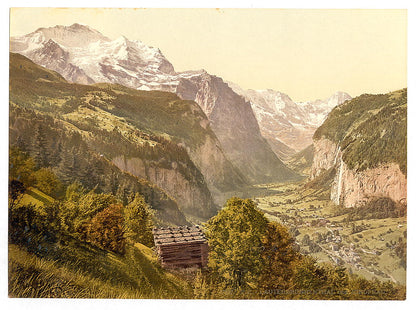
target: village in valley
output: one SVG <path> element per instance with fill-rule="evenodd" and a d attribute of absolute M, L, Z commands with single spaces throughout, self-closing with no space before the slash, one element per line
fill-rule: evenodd
<path fill-rule="evenodd" d="M 279 222 L 287 226 L 294 237 L 297 245 L 302 253 L 309 254 L 321 262 L 330 262 L 336 265 L 345 267 L 349 272 L 357 273 L 369 279 L 376 278 L 383 280 L 391 280 L 397 283 L 404 283 L 406 279 L 406 271 L 401 264 L 400 259 L 395 251 L 406 234 L 407 224 L 406 217 L 378 219 L 348 220 L 348 211 L 334 204 L 329 198 L 329 192 L 305 187 L 304 181 L 296 184 L 277 184 L 259 185 L 255 200 L 259 209 L 263 211 L 270 220 Z"/>

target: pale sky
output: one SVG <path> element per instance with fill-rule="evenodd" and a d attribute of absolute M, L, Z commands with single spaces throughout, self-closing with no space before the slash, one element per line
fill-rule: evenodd
<path fill-rule="evenodd" d="M 158 47 L 175 68 L 177 72 L 202 68 L 213 74 L 238 84 L 243 88 L 260 89 L 270 88 L 286 93 L 295 101 L 302 101 L 326 98 L 339 89 L 355 97 L 363 93 L 383 93 L 407 87 L 407 10 L 355 10 L 253 9 L 76 9 L 20 8 L 11 10 L 10 35 L 23 35 L 42 27 L 79 23 L 86 24 L 113 39 L 123 35 L 130 39 L 140 40 L 148 45 Z"/>

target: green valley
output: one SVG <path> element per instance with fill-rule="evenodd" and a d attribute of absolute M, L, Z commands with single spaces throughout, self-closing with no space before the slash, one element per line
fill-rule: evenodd
<path fill-rule="evenodd" d="M 320 262 L 327 262 L 344 267 L 352 273 L 361 275 L 369 280 L 375 278 L 383 281 L 391 280 L 397 283 L 406 284 L 406 258 L 402 248 L 406 248 L 407 236 L 407 220 L 405 212 L 394 215 L 387 213 L 376 218 L 352 217 L 354 210 L 337 206 L 330 200 L 329 189 L 310 187 L 308 183 L 302 182 L 294 184 L 271 184 L 258 186 L 257 191 L 263 193 L 255 199 L 259 209 L 263 211 L 268 219 L 281 223 L 289 228 L 301 252 L 316 258 Z M 367 210 L 366 215 L 372 212 Z"/>

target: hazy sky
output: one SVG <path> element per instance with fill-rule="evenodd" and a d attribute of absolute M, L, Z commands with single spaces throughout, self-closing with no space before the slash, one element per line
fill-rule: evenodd
<path fill-rule="evenodd" d="M 383 93 L 407 86 L 407 10 L 366 10 L 238 9 L 74 9 L 20 8 L 11 10 L 11 35 L 22 35 L 33 31 L 40 27 L 78 23 L 87 24 L 112 39 L 122 35 L 130 39 L 138 39 L 149 45 L 158 47 L 178 71 L 204 68 L 210 73 L 239 84 L 242 88 L 261 89 L 271 88 L 286 93 L 296 102 L 328 97 L 337 90 L 345 91 L 354 97 L 363 93 Z"/>

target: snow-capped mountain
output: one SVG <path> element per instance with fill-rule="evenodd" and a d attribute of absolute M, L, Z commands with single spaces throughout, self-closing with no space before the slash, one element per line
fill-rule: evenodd
<path fill-rule="evenodd" d="M 55 70 L 62 74 L 68 81 L 88 84 L 101 82 L 116 83 L 135 88 L 151 88 L 152 84 L 159 84 L 169 80 L 167 75 L 174 73 L 173 65 L 163 56 L 159 49 L 147 46 L 140 41 L 131 41 L 124 37 L 120 37 L 115 40 L 111 40 L 92 28 L 77 23 L 70 26 L 57 26 L 49 28 L 41 28 L 25 36 L 11 38 L 11 50 L 26 56 L 35 62 L 50 69 Z M 69 66 L 73 70 L 68 70 Z M 148 87 L 144 86 L 149 83 Z"/>
<path fill-rule="evenodd" d="M 282 163 L 262 136 L 252 107 L 244 98 L 237 94 L 220 78 L 209 74 L 204 70 L 176 73 L 173 66 L 164 56 L 158 48 L 150 47 L 139 41 L 135 41 L 122 37 L 112 40 L 86 25 L 75 24 L 71 26 L 57 26 L 49 28 L 41 28 L 27 35 L 11 38 L 11 51 L 23 54 L 38 64 L 56 71 L 69 81 L 77 83 L 91 84 L 96 83 L 115 83 L 141 90 L 162 90 L 176 93 L 183 99 L 188 99 L 197 102 L 208 117 L 211 127 L 216 135 L 227 157 L 247 178 L 251 182 L 264 182 L 287 179 L 296 175 Z"/>
<path fill-rule="evenodd" d="M 244 90 L 234 83 L 228 82 L 231 88 L 237 93 L 244 97 L 250 103 L 258 121 L 262 135 L 266 138 L 276 154 L 281 158 L 285 158 L 290 155 L 305 148 L 312 143 L 312 137 L 315 131 L 324 121 L 331 110 L 336 106 L 352 98 L 346 92 L 337 92 L 325 100 L 319 100 L 295 103 L 289 96 L 281 92 L 269 89 L 265 90 Z"/>

